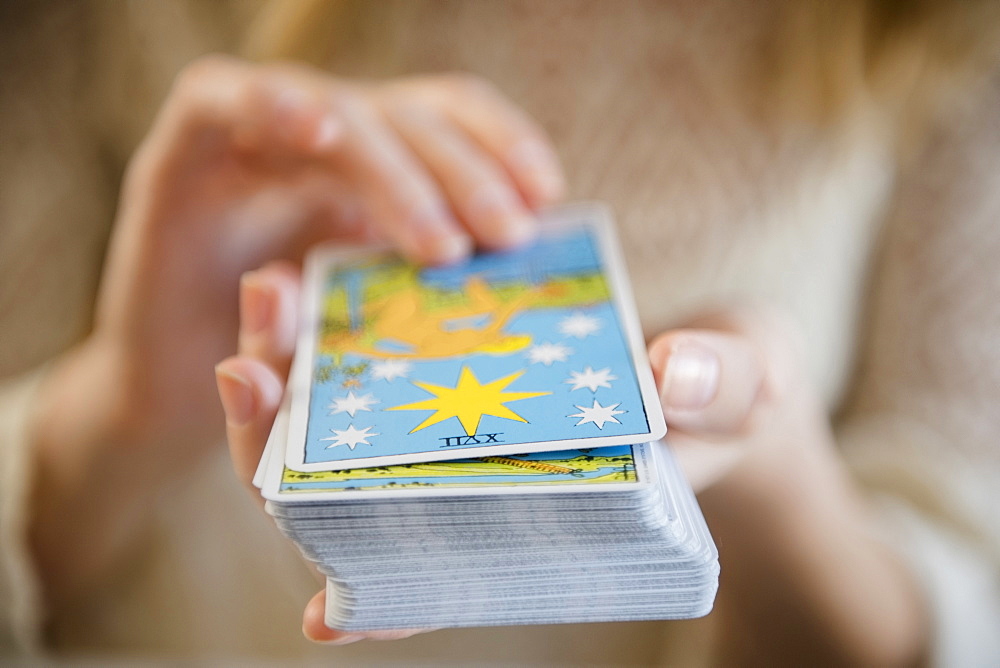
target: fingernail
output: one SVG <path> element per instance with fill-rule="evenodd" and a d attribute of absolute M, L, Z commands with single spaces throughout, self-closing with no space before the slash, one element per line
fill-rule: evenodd
<path fill-rule="evenodd" d="M 414 208 L 409 217 L 408 228 L 418 236 L 422 234 L 449 231 L 458 227 L 458 223 L 451 214 L 450 209 L 443 204 L 426 204 Z"/>
<path fill-rule="evenodd" d="M 215 367 L 218 388 L 227 421 L 230 425 L 239 426 L 247 424 L 252 418 L 255 410 L 255 402 L 252 388 L 247 380 L 236 373 L 225 368 L 220 364 Z"/>
<path fill-rule="evenodd" d="M 472 243 L 466 235 L 446 235 L 429 238 L 424 244 L 424 253 L 433 263 L 446 265 L 461 261 L 467 257 L 472 251 Z"/>
<path fill-rule="evenodd" d="M 512 247 L 525 243 L 535 236 L 535 227 L 531 218 L 525 214 L 516 194 L 508 188 L 495 184 L 480 189 L 473 196 L 469 204 L 469 217 L 494 223 L 494 229 L 489 231 L 491 245 L 502 247 Z"/>
<path fill-rule="evenodd" d="M 524 245 L 533 240 L 537 235 L 537 230 L 532 218 L 526 215 L 518 213 L 507 216 L 507 224 L 503 227 L 502 241 L 501 243 L 504 248 L 515 248 Z"/>
<path fill-rule="evenodd" d="M 565 182 L 561 176 L 549 170 L 540 170 L 535 173 L 533 180 L 536 193 L 536 197 L 543 202 L 553 202 L 559 200 L 565 195 L 566 187 Z"/>
<path fill-rule="evenodd" d="M 406 639 L 426 632 L 425 630 L 417 629 L 412 630 L 403 630 L 395 632 L 386 632 L 382 634 L 369 636 L 370 640 L 381 641 L 396 641 Z"/>
<path fill-rule="evenodd" d="M 529 172 L 534 185 L 535 195 L 544 201 L 553 201 L 563 196 L 566 186 L 557 158 L 546 144 L 537 140 L 531 139 L 522 141 L 514 146 L 510 152 L 509 159 L 514 167 Z"/>
<path fill-rule="evenodd" d="M 338 118 L 331 114 L 327 114 L 318 122 L 312 141 L 312 147 L 314 151 L 321 152 L 328 151 L 338 143 L 341 137 L 343 130 L 343 125 Z"/>
<path fill-rule="evenodd" d="M 273 83 L 275 92 L 274 105 L 280 113 L 292 114 L 296 114 L 307 108 L 310 101 L 309 95 L 300 87 L 294 84 L 284 81 Z"/>
<path fill-rule="evenodd" d="M 446 207 L 429 205 L 415 210 L 410 217 L 410 224 L 405 227 L 405 243 L 410 254 L 425 261 L 437 264 L 448 264 L 463 259 L 472 251 L 471 240 L 465 235 L 458 232 L 460 228 Z"/>
<path fill-rule="evenodd" d="M 241 279 L 240 304 L 241 326 L 245 333 L 254 334 L 263 331 L 271 320 L 274 303 L 273 292 L 260 278 L 258 272 L 247 272 Z"/>
<path fill-rule="evenodd" d="M 334 646 L 350 644 L 362 640 L 365 636 L 361 634 L 352 633 L 343 635 L 335 639 L 326 641 L 320 641 L 322 644 Z"/>
<path fill-rule="evenodd" d="M 276 131 L 279 137 L 287 142 L 300 143 L 314 139 L 302 133 L 308 133 L 309 125 L 303 125 L 308 121 L 310 109 L 313 101 L 308 93 L 299 86 L 286 81 L 280 81 L 274 84 L 274 112 L 276 116 Z"/>
<path fill-rule="evenodd" d="M 692 343 L 683 343 L 673 349 L 667 361 L 663 375 L 663 386 L 661 392 L 661 399 L 664 407 L 690 410 L 704 408 L 715 398 L 719 388 L 720 364 L 718 357 L 714 352 L 700 345 Z"/>

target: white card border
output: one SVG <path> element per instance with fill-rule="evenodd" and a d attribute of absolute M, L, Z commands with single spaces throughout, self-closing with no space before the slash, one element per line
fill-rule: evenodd
<path fill-rule="evenodd" d="M 484 456 L 595 448 L 650 442 L 663 438 L 667 430 L 647 355 L 639 319 L 610 209 L 601 203 L 580 202 L 547 209 L 540 214 L 542 228 L 553 230 L 590 226 L 598 240 L 597 251 L 606 267 L 612 295 L 611 301 L 624 328 L 625 341 L 634 364 L 642 402 L 649 428 L 648 432 L 614 436 L 567 439 L 529 444 L 520 443 L 362 458 L 318 463 L 304 463 L 306 433 L 316 346 L 315 329 L 318 291 L 331 264 L 392 250 L 384 246 L 345 247 L 341 245 L 325 244 L 314 249 L 307 258 L 304 274 L 301 316 L 296 349 L 303 352 L 308 361 L 292 369 L 289 384 L 292 400 L 284 463 L 290 469 L 303 472 L 317 472 L 469 458 Z"/>

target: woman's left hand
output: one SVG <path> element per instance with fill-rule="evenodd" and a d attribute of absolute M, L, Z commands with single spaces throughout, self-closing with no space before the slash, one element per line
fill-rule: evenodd
<path fill-rule="evenodd" d="M 907 570 L 876 536 L 863 495 L 854 485 L 839 454 L 823 401 L 803 367 L 801 341 L 791 319 L 772 309 L 739 308 L 713 312 L 656 338 L 648 349 L 669 429 L 666 439 L 699 496 L 699 500 L 720 551 L 722 570 L 716 617 L 720 622 L 717 647 L 719 664 L 767 664 L 779 661 L 793 665 L 909 665 L 918 659 L 923 648 L 925 623 L 922 602 Z"/>
<path fill-rule="evenodd" d="M 685 327 L 660 334 L 649 346 L 649 356 L 669 429 L 668 440 L 697 493 L 707 489 L 736 471 L 757 466 L 756 461 L 785 457 L 796 458 L 795 451 L 829 447 L 832 443 L 831 430 L 820 398 L 805 374 L 800 361 L 801 345 L 792 320 L 773 309 L 741 307 L 710 312 L 690 321 Z"/>

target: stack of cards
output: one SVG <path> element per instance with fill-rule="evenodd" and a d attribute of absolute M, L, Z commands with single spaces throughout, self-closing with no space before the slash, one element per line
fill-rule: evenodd
<path fill-rule="evenodd" d="M 316 249 L 307 260 L 301 334 L 286 396 L 255 478 L 279 527 L 327 577 L 327 625 L 346 631 L 701 617 L 711 609 L 718 581 L 717 553 L 693 495 L 661 438 L 665 427 L 609 214 L 597 205 L 575 205 L 552 210 L 543 217 L 541 237 L 531 248 L 479 256 L 459 266 L 417 269 L 385 251 Z"/>

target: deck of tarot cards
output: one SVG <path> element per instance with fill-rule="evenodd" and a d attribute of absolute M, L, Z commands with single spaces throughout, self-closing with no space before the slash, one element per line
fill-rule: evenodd
<path fill-rule="evenodd" d="M 708 614 L 714 601 L 719 571 L 717 553 L 693 494 L 664 442 L 665 427 L 610 215 L 599 205 L 578 204 L 551 210 L 542 216 L 540 239 L 530 247 L 511 252 L 479 255 L 458 266 L 419 269 L 383 249 L 319 247 L 307 258 L 300 337 L 286 395 L 255 479 L 278 526 L 327 577 L 327 625 L 346 631 L 689 618 Z"/>

